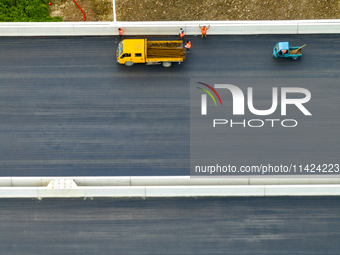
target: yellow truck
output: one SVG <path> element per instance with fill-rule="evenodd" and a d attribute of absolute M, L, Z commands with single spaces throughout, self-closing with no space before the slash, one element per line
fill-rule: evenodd
<path fill-rule="evenodd" d="M 131 66 L 137 63 L 145 63 L 148 65 L 162 64 L 165 67 L 170 67 L 174 61 L 180 64 L 185 58 L 185 51 L 183 48 L 183 41 L 147 41 L 147 39 L 125 39 L 120 42 L 116 53 L 117 59 L 118 64 L 124 64 L 127 66 Z"/>

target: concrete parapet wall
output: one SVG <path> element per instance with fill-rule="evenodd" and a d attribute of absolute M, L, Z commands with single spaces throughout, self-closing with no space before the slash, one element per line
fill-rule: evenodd
<path fill-rule="evenodd" d="M 121 177 L 4 177 L 0 178 L 0 198 L 39 198 L 74 197 L 140 197 L 144 198 L 151 197 L 175 197 L 244 196 L 323 196 L 340 195 L 340 177 L 304 178 L 306 177 L 294 178 L 278 178 L 241 177 L 235 178 L 190 178 L 190 176 L 125 176 Z"/>
<path fill-rule="evenodd" d="M 0 187 L 36 187 L 47 186 L 52 179 L 70 179 L 74 181 L 78 187 L 87 186 L 165 186 L 204 185 L 297 185 L 320 184 L 340 184 L 340 175 L 335 176 L 323 177 L 318 176 L 316 177 L 242 177 L 216 178 L 192 178 L 189 176 L 132 176 L 110 177 L 0 177 Z"/>
<path fill-rule="evenodd" d="M 134 186 L 98 187 L 80 187 L 69 189 L 50 189 L 46 187 L 0 187 L 0 198 L 55 198 L 100 197 L 139 197 L 143 198 L 154 197 L 216 197 L 255 196 L 340 196 L 340 185 L 232 185 L 209 185 L 201 186 L 193 185 L 191 186 Z"/>
<path fill-rule="evenodd" d="M 200 35 L 199 25 L 212 25 L 208 31 L 208 35 L 238 35 L 261 34 L 311 34 L 334 33 L 340 33 L 340 19 L 332 20 L 303 20 L 281 21 L 184 21 L 136 22 L 44 22 L 6 22 L 0 23 L 0 36 L 107 36 L 118 35 L 118 27 L 123 27 L 125 35 L 129 36 L 138 35 L 178 35 L 180 27 L 185 30 L 186 35 Z"/>

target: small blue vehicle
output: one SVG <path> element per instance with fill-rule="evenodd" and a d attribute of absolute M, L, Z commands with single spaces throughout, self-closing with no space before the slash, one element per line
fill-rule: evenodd
<path fill-rule="evenodd" d="M 302 46 L 289 47 L 289 42 L 280 42 L 276 44 L 273 49 L 273 57 L 277 58 L 281 57 L 286 58 L 293 58 L 291 59 L 295 60 L 299 59 L 297 58 L 302 56 L 302 50 L 301 50 L 306 44 Z"/>

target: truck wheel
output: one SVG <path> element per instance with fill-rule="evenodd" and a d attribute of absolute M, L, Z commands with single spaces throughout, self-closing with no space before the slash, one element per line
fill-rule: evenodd
<path fill-rule="evenodd" d="M 164 62 L 162 63 L 163 67 L 169 67 L 173 64 L 170 62 Z"/>
<path fill-rule="evenodd" d="M 133 62 L 129 61 L 125 62 L 125 65 L 128 66 L 132 66 L 133 64 Z"/>
<path fill-rule="evenodd" d="M 297 57 L 292 57 L 293 60 L 297 60 L 299 58 Z"/>

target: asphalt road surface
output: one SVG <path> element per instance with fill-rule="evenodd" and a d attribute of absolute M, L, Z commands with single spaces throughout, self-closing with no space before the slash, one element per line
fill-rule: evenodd
<path fill-rule="evenodd" d="M 340 78 L 339 57 L 340 35 L 304 35 L 276 36 L 210 36 L 205 40 L 191 37 L 193 48 L 184 63 L 170 67 L 137 65 L 132 67 L 119 66 L 115 61 L 116 38 L 111 37 L 61 38 L 0 38 L 0 176 L 147 175 L 189 175 L 189 112 L 189 78 L 286 78 Z M 272 198 L 194 198 L 172 199 L 45 199 L 41 200 L 21 199 L 0 199 L 0 254 L 12 255 L 67 254 L 266 254 L 340 254 L 340 210 L 338 197 L 276 197 Z M 308 44 L 303 57 L 297 61 L 274 60 L 270 53 L 275 42 L 287 40 L 294 45 Z"/>
<path fill-rule="evenodd" d="M 201 198 L 128 200 L 122 199 L 45 199 L 41 200 L 17 199 L 8 199 L 0 201 L 0 253 L 8 255 L 79 254 L 194 254 L 246 254 L 253 255 L 292 254 L 320 255 L 339 254 L 340 246 L 340 216 L 339 197 L 276 197 L 274 198 Z"/>
<path fill-rule="evenodd" d="M 0 176 L 106 176 L 129 175 L 189 175 L 190 154 L 189 115 L 190 111 L 189 96 L 189 88 L 190 78 L 273 78 L 277 77 L 304 78 L 340 78 L 340 35 L 255 35 L 253 36 L 208 36 L 205 41 L 198 37 L 189 37 L 192 42 L 192 48 L 184 63 L 167 68 L 160 66 L 146 66 L 141 64 L 130 67 L 116 64 L 115 57 L 118 38 L 110 37 L 26 38 L 0 38 Z M 279 41 L 288 41 L 293 45 L 301 45 L 307 43 L 303 57 L 297 61 L 282 59 L 275 60 L 272 56 L 272 47 Z"/>

